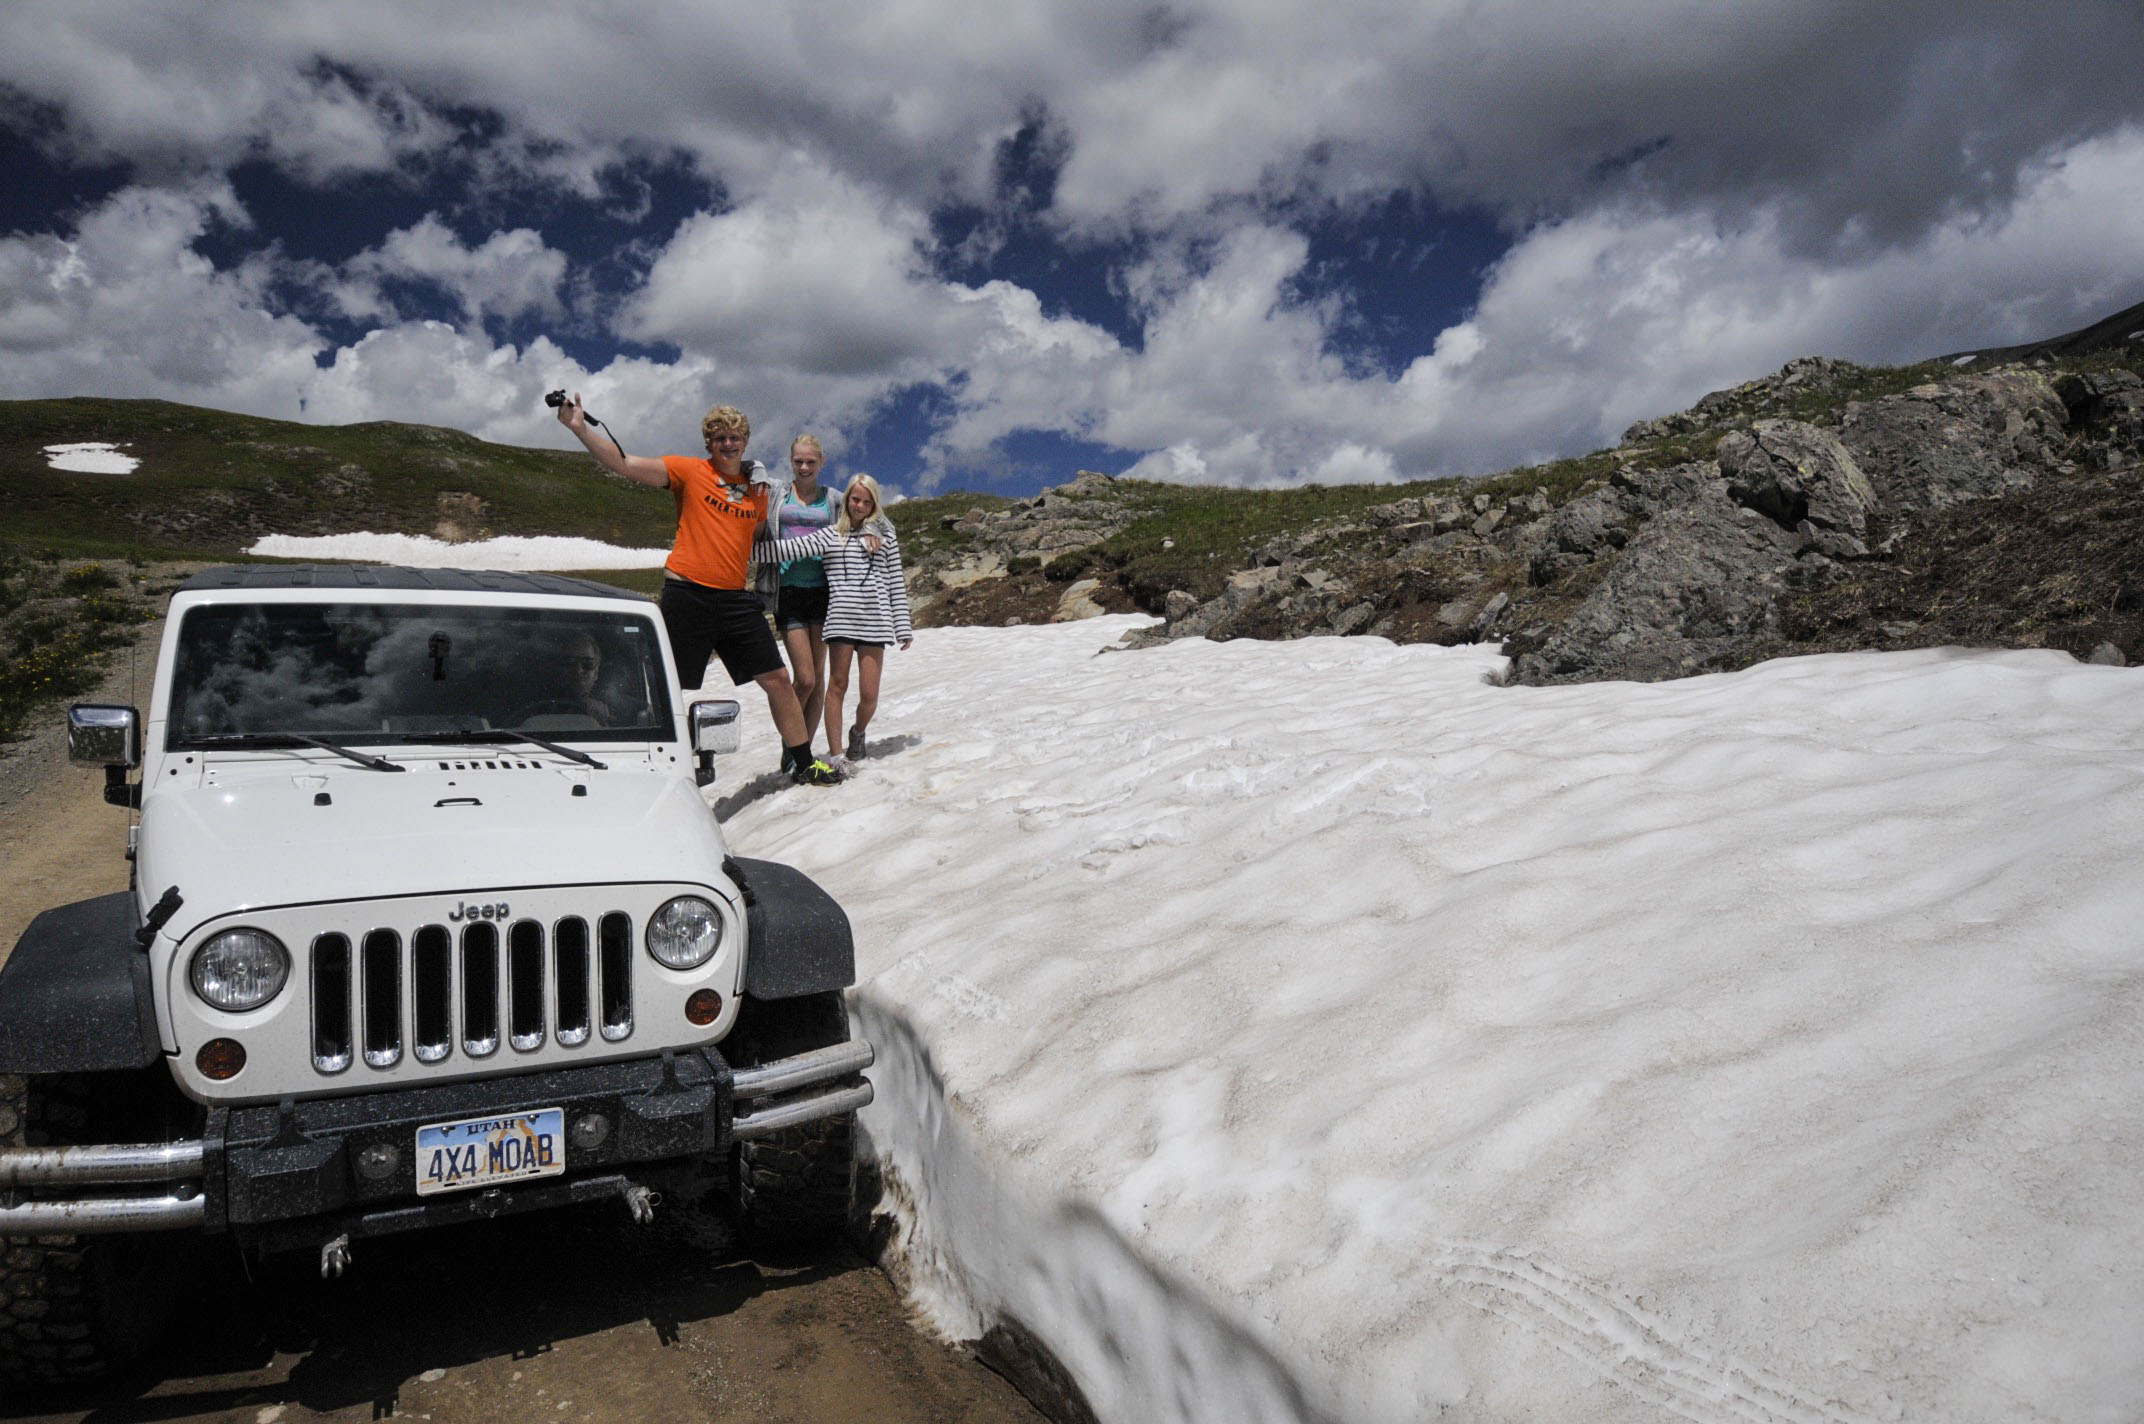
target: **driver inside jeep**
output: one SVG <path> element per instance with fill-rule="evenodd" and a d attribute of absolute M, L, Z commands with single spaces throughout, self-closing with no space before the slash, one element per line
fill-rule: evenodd
<path fill-rule="evenodd" d="M 569 634 L 551 658 L 550 696 L 541 697 L 522 710 L 515 725 L 532 730 L 569 730 L 606 726 L 612 721 L 609 705 L 596 694 L 603 667 L 601 647 L 592 633 L 581 631 Z"/>

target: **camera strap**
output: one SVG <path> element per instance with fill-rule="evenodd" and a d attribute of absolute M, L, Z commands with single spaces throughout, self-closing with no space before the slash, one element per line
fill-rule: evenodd
<path fill-rule="evenodd" d="M 611 438 L 621 457 L 626 459 L 626 453 L 611 428 L 605 423 L 587 413 L 584 408 L 582 413 L 584 421 L 601 429 L 607 437 Z"/>

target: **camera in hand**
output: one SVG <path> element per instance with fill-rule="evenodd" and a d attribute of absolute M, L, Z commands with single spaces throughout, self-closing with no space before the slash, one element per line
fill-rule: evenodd
<path fill-rule="evenodd" d="M 555 408 L 560 407 L 566 403 L 566 392 L 561 388 L 547 393 L 544 398 L 546 405 Z"/>

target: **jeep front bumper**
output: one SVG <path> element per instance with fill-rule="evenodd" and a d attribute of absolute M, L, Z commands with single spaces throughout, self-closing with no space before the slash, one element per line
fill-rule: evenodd
<path fill-rule="evenodd" d="M 867 1041 L 852 1041 L 735 1071 L 715 1051 L 690 1049 L 642 1059 L 408 1089 L 210 1111 L 203 1138 L 165 1143 L 0 1148 L 0 1236 L 42 1236 L 200 1229 L 238 1231 L 266 1246 L 310 1244 L 328 1221 L 376 1234 L 633 1192 L 629 1170 L 713 1156 L 735 1142 L 857 1110 L 872 1100 L 871 1084 L 859 1076 L 875 1057 Z M 565 1176 L 447 1196 L 416 1195 L 414 1133 L 424 1124 L 538 1108 L 564 1108 L 568 1120 L 599 1113 L 609 1124 L 603 1142 L 570 1149 Z M 393 1170 L 373 1178 L 358 1170 L 358 1154 L 373 1146 L 394 1146 L 400 1159 Z"/>

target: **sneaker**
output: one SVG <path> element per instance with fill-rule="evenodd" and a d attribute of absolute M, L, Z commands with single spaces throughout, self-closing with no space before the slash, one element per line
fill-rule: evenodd
<path fill-rule="evenodd" d="M 793 784 L 825 786 L 838 784 L 844 780 L 842 773 L 824 760 L 814 759 L 808 762 L 798 762 L 791 767 L 789 774 Z"/>
<path fill-rule="evenodd" d="M 851 762 L 861 762 L 866 756 L 864 736 L 861 728 L 851 728 L 845 751 L 846 758 Z"/>

